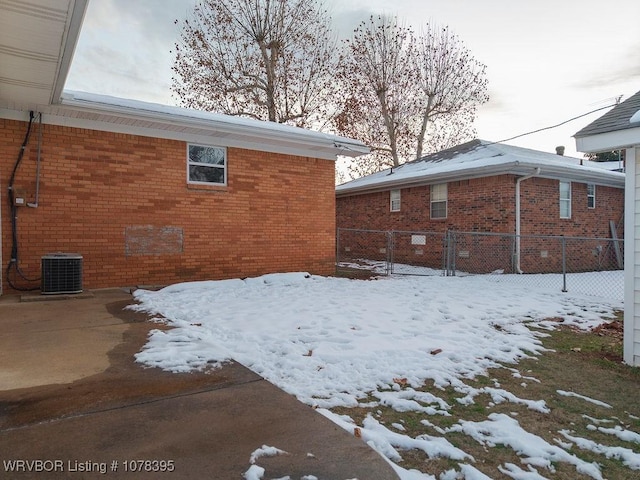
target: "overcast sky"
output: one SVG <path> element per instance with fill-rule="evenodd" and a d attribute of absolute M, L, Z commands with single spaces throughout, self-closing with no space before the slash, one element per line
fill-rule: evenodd
<path fill-rule="evenodd" d="M 479 139 L 497 141 L 564 121 L 597 108 L 609 105 L 621 94 L 625 99 L 640 90 L 640 0 L 325 0 L 337 31 L 346 37 L 360 21 L 379 13 L 395 14 L 418 29 L 427 22 L 449 26 L 478 60 L 486 65 L 489 83 L 490 101 L 479 110 L 476 123 Z M 90 0 L 66 87 L 70 89 L 166 104 L 175 104 L 170 91 L 173 48 L 179 36 L 181 22 L 193 8 L 197 0 Z M 551 130 L 519 138 L 506 143 L 553 152 L 556 145 L 565 145 L 567 155 L 583 156 L 575 151 L 574 133 L 607 110 L 604 110 Z"/>

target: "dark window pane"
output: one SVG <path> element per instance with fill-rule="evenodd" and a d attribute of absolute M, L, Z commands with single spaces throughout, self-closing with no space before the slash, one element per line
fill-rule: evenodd
<path fill-rule="evenodd" d="M 204 182 L 209 183 L 224 184 L 224 169 L 222 168 L 199 166 L 193 165 L 189 165 L 189 180 L 193 182 Z"/>
<path fill-rule="evenodd" d="M 446 218 L 447 203 L 446 201 L 444 202 L 432 202 L 431 205 L 431 218 Z"/>

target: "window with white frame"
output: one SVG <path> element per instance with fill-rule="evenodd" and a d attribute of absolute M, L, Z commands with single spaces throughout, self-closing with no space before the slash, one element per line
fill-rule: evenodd
<path fill-rule="evenodd" d="M 395 190 L 391 190 L 390 193 L 390 211 L 393 212 L 399 212 L 401 209 L 401 190 L 397 189 Z"/>
<path fill-rule="evenodd" d="M 560 218 L 567 219 L 571 218 L 571 182 L 561 181 L 559 183 L 559 194 L 560 214 Z"/>
<path fill-rule="evenodd" d="M 447 217 L 447 183 L 432 185 L 430 189 L 430 217 L 433 219 L 441 219 Z"/>
<path fill-rule="evenodd" d="M 188 144 L 188 170 L 187 174 L 189 183 L 218 185 L 226 185 L 227 177 L 226 165 L 227 167 L 226 149 L 222 147 L 208 146 L 204 145 Z"/>
<path fill-rule="evenodd" d="M 596 204 L 596 188 L 595 184 L 587 184 L 587 205 L 589 209 L 594 209 Z"/>

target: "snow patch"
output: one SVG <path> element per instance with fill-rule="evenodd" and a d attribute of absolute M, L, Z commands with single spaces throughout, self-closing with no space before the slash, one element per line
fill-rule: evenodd
<path fill-rule="evenodd" d="M 441 436 L 419 435 L 414 439 L 402 432 L 400 423 L 393 426 L 401 432 L 389 430 L 370 414 L 359 427 L 347 416 L 338 416 L 326 409 L 338 406 L 368 406 L 384 405 L 399 411 L 414 411 L 430 415 L 450 415 L 451 406 L 436 395 L 416 390 L 429 382 L 437 388 L 450 387 L 460 395 L 455 401 L 469 406 L 479 394 L 491 395 L 492 404 L 512 402 L 546 414 L 549 410 L 544 400 L 522 399 L 495 385 L 477 389 L 465 383 L 495 368 L 509 368 L 516 378 L 538 382 L 536 378 L 524 376 L 511 366 L 545 351 L 540 339 L 548 334 L 543 331 L 570 324 L 583 329 L 593 328 L 622 306 L 620 300 L 597 296 L 595 292 L 566 292 L 520 283 L 522 276 L 500 275 L 441 277 L 384 277 L 372 282 L 320 277 L 300 272 L 251 278 L 176 284 L 155 292 L 140 289 L 133 294 L 139 303 L 131 308 L 162 318 L 172 329 L 152 331 L 143 350 L 136 355 L 137 362 L 180 373 L 215 368 L 230 360 L 239 362 L 307 404 L 320 407 L 318 411 L 363 440 L 389 460 L 402 480 L 431 480 L 435 477 L 392 464 L 401 460 L 399 449 L 419 449 L 431 458 L 443 457 L 462 462 L 473 462 L 472 457 L 443 438 L 448 431 L 463 431 L 484 445 L 504 444 L 519 452 L 529 471 L 503 466 L 512 478 L 536 479 L 536 467 L 553 471 L 553 462 L 562 461 L 574 465 L 577 471 L 600 480 L 599 466 L 584 461 L 526 431 L 511 416 L 492 414 L 486 422 L 463 422 L 445 430 L 421 420 Z M 448 470 L 439 479 L 482 478 L 476 468 L 461 462 L 459 472 Z M 254 463 L 244 475 L 247 480 L 261 479 L 265 470 Z M 253 461 L 277 450 L 264 446 L 252 454 Z M 607 407 L 605 403 L 559 389 L 561 395 L 575 396 Z M 616 429 L 608 434 L 636 438 Z"/>
<path fill-rule="evenodd" d="M 516 420 L 505 414 L 491 413 L 487 421 L 473 422 L 461 420 L 459 424 L 451 427 L 446 431 L 452 432 L 456 431 L 461 432 L 471 437 L 479 443 L 486 446 L 493 447 L 500 445 L 508 446 L 522 457 L 522 462 L 526 464 L 545 468 L 551 472 L 555 471 L 553 462 L 563 462 L 573 465 L 578 473 L 585 474 L 596 480 L 603 480 L 599 466 L 594 463 L 588 463 L 558 447 L 550 444 L 540 437 L 532 434 L 523 429 Z"/>
<path fill-rule="evenodd" d="M 585 438 L 573 436 L 566 430 L 561 430 L 559 433 L 572 442 L 579 448 L 583 450 L 588 450 L 598 454 L 604 455 L 607 458 L 612 458 L 621 460 L 623 464 L 633 470 L 640 470 L 640 454 L 636 453 L 630 449 L 622 447 L 618 447 L 606 446 Z"/>
<path fill-rule="evenodd" d="M 250 463 L 255 464 L 257 460 L 262 457 L 271 457 L 279 455 L 288 455 L 288 452 L 285 451 L 272 446 L 263 445 L 261 448 L 255 450 L 250 456 Z"/>
<path fill-rule="evenodd" d="M 612 408 L 612 406 L 604 402 L 594 399 L 569 391 L 557 390 L 556 392 L 560 395 L 570 397 L 575 397 L 605 408 Z"/>

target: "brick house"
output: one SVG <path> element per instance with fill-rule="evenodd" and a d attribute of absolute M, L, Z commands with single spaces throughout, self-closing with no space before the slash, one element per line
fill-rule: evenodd
<path fill-rule="evenodd" d="M 0 11 L 13 35 L 2 35 L 0 43 L 0 65 L 11 63 L 16 67 L 5 75 L 0 71 L 0 175 L 4 193 L 11 183 L 12 204 L 3 196 L 1 212 L 2 246 L 2 287 L 38 287 L 40 275 L 42 257 L 57 251 L 81 255 L 83 288 L 166 284 L 180 281 L 252 276 L 277 271 L 307 271 L 324 275 L 334 271 L 335 247 L 334 165 L 337 154 L 356 156 L 369 150 L 359 141 L 272 123 L 77 92 L 63 92 L 62 88 L 86 5 L 83 1 L 55 0 L 60 4 L 47 19 L 31 17 L 27 7 Z M 40 32 L 19 45 L 8 44 L 26 39 L 24 32 Z M 68 12 L 63 20 L 59 11 Z"/>
<path fill-rule="evenodd" d="M 640 219 L 637 205 L 640 198 L 640 92 L 637 92 L 602 116 L 582 129 L 574 135 L 578 151 L 595 153 L 619 150 L 625 150 L 626 166 L 626 194 L 625 227 L 630 241 L 625 242 L 624 340 L 624 360 L 628 365 L 640 366 L 640 242 Z"/>
<path fill-rule="evenodd" d="M 521 236 L 552 235 L 607 238 L 611 236 L 611 220 L 618 227 L 617 234 L 623 236 L 620 221 L 623 215 L 625 174 L 605 168 L 604 164 L 528 149 L 478 140 L 474 140 L 412 162 L 345 183 L 336 187 L 337 228 L 442 233 L 449 231 L 502 233 Z M 530 272 L 543 271 L 544 263 L 558 260 L 556 255 L 546 249 L 541 249 L 543 259 L 530 256 L 520 264 L 520 251 L 515 252 L 515 264 L 506 267 L 503 262 L 486 268 L 502 268 Z M 442 262 L 437 254 L 430 262 L 436 267 Z M 421 258 L 427 265 L 425 248 L 419 248 Z M 528 239 L 527 249 L 536 250 L 533 239 Z M 414 263 L 421 259 L 405 255 L 407 261 Z"/>

